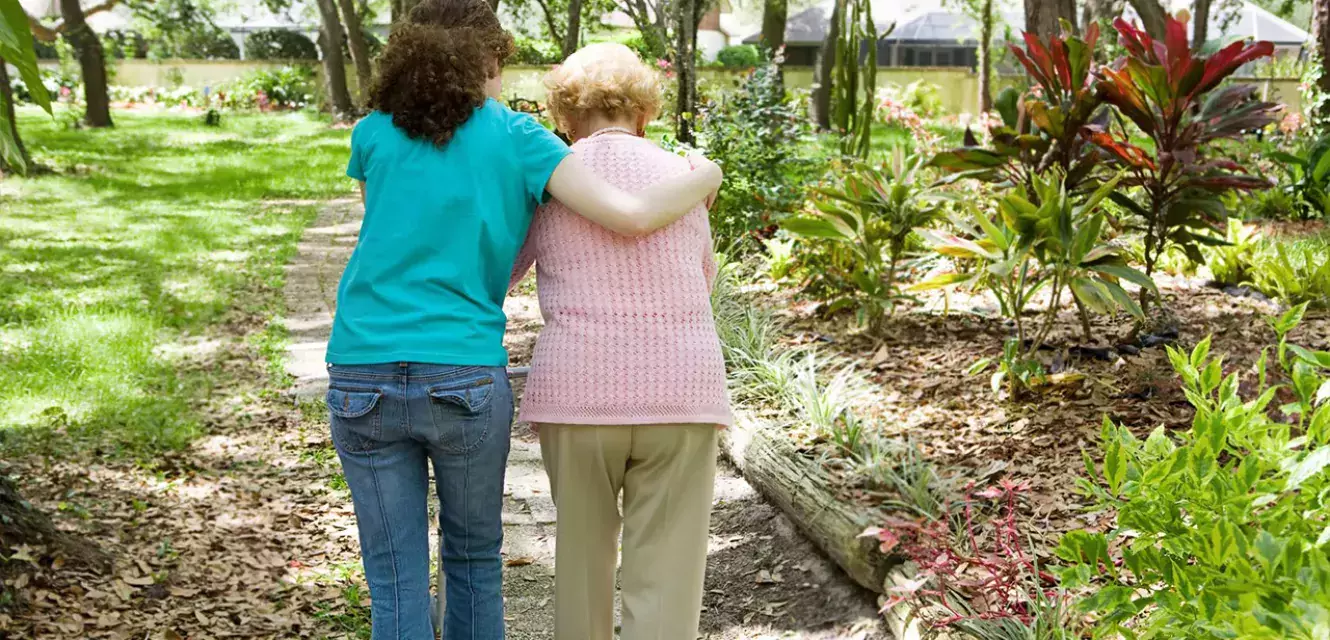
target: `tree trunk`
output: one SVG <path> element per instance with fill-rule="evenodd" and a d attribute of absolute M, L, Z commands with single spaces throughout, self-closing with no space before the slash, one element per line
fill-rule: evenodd
<path fill-rule="evenodd" d="M 763 12 L 762 27 L 762 45 L 775 52 L 785 45 L 785 35 L 788 17 L 788 0 L 765 0 Z"/>
<path fill-rule="evenodd" d="M 409 15 L 410 11 L 419 3 L 419 0 L 390 0 L 390 20 L 394 23 L 405 20 Z M 495 0 L 490 0 L 492 6 L 497 3 Z"/>
<path fill-rule="evenodd" d="M 983 0 L 980 18 L 981 33 L 978 54 L 978 107 L 979 113 L 985 113 L 992 110 L 992 65 L 991 61 L 993 24 L 993 0 Z"/>
<path fill-rule="evenodd" d="M 500 0 L 487 0 L 492 10 L 497 14 L 499 9 L 500 4 Z"/>
<path fill-rule="evenodd" d="M 20 136 L 17 126 L 15 106 L 15 100 L 12 89 L 11 79 L 8 73 L 7 64 L 4 58 L 0 58 L 0 98 L 3 102 L 10 135 L 16 147 L 24 165 L 30 165 L 30 158 Z M 14 171 L 14 167 L 9 166 L 4 157 L 0 155 L 0 175 Z M 45 90 L 43 86 L 35 89 L 29 87 L 29 91 L 38 90 Z"/>
<path fill-rule="evenodd" d="M 340 7 L 345 27 L 345 34 L 348 40 L 349 50 L 355 66 L 358 80 L 358 94 L 364 99 L 368 94 L 372 80 L 372 62 L 362 27 L 362 23 L 355 4 L 356 0 L 337 0 Z"/>
<path fill-rule="evenodd" d="M 813 93 L 811 106 L 813 118 L 819 129 L 825 131 L 831 129 L 832 108 L 831 101 L 834 78 L 836 53 L 845 6 L 845 0 L 835 0 L 829 27 L 825 38 L 821 46 L 816 63 Z"/>
<path fill-rule="evenodd" d="M 859 537 L 866 528 L 881 524 L 871 509 L 857 507 L 853 501 L 836 492 L 836 481 L 828 475 L 822 465 L 797 451 L 788 438 L 769 426 L 739 415 L 733 426 L 721 432 L 723 451 L 753 487 L 786 514 L 805 535 L 834 561 L 859 585 L 876 593 L 883 593 L 885 580 L 895 561 L 879 552 L 875 540 Z"/>
<path fill-rule="evenodd" d="M 1141 22 L 1147 32 L 1155 39 L 1160 40 L 1165 38 L 1167 12 L 1158 0 L 1128 0 L 1141 19 Z"/>
<path fill-rule="evenodd" d="M 1208 24 L 1210 16 L 1212 0 L 1195 0 L 1193 4 L 1192 15 L 1193 23 L 1192 48 L 1195 49 L 1203 46 L 1208 41 Z"/>
<path fill-rule="evenodd" d="M 108 80 L 103 49 L 100 40 L 87 24 L 84 13 L 79 0 L 60 0 L 60 4 L 65 36 L 75 50 L 80 63 L 81 73 L 84 86 L 86 109 L 85 121 L 88 126 L 96 128 L 113 126 L 109 108 Z"/>
<path fill-rule="evenodd" d="M 695 82 L 694 71 L 695 63 L 694 48 L 697 25 L 695 7 L 698 0 L 675 0 L 676 27 L 676 37 L 675 59 L 674 63 L 677 83 L 676 139 L 681 143 L 696 144 L 693 129 L 693 116 L 695 109 Z"/>
<path fill-rule="evenodd" d="M 577 50 L 580 43 L 582 0 L 569 0 L 568 4 L 567 23 L 566 30 L 561 45 L 562 55 L 565 59 Z"/>
<path fill-rule="evenodd" d="M 660 15 L 653 15 L 645 0 L 626 0 L 622 4 L 622 8 L 629 14 L 642 37 L 645 45 L 650 54 L 658 59 L 665 59 L 668 55 L 669 33 L 659 21 Z"/>
<path fill-rule="evenodd" d="M 1025 20 L 1025 30 L 1041 37 L 1045 38 L 1061 33 L 1060 20 L 1066 20 L 1075 30 L 1077 23 L 1074 0 L 1024 0 Z"/>
<path fill-rule="evenodd" d="M 345 63 L 342 53 L 342 43 L 343 31 L 335 4 L 336 0 L 316 0 L 321 18 L 321 40 L 327 97 L 335 120 L 348 120 L 354 116 L 354 107 L 348 90 L 345 72 Z"/>
<path fill-rule="evenodd" d="M 56 557 L 64 557 L 73 564 L 90 569 L 98 573 L 109 571 L 112 565 L 110 558 L 90 541 L 56 529 L 48 515 L 38 510 L 22 498 L 15 483 L 5 473 L 5 469 L 0 467 L 0 554 L 9 555 L 11 550 L 21 546 L 44 547 L 44 552 Z"/>
<path fill-rule="evenodd" d="M 1315 51 L 1321 66 L 1321 73 L 1318 82 L 1319 91 L 1324 94 L 1330 94 L 1330 0 L 1314 0 L 1313 15 L 1313 26 L 1315 41 Z M 1316 119 L 1323 122 L 1330 119 L 1330 105 L 1323 102 L 1320 111 L 1311 115 Z"/>

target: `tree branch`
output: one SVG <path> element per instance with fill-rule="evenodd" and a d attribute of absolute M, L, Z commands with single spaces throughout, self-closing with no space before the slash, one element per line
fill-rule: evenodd
<path fill-rule="evenodd" d="M 52 25 L 45 25 L 37 18 L 27 15 L 32 34 L 38 40 L 45 42 L 53 42 L 65 31 L 65 23 L 63 19 Z M 111 10 L 120 4 L 122 0 L 107 0 L 100 4 L 89 7 L 84 10 L 84 16 L 88 17 Z"/>
<path fill-rule="evenodd" d="M 563 36 L 559 31 L 553 14 L 546 0 L 536 0 L 541 8 L 545 18 L 547 27 L 550 33 L 551 39 L 562 47 L 563 40 Z"/>

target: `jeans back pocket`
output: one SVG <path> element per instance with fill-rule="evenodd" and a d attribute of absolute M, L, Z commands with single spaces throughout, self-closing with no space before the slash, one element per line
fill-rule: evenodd
<path fill-rule="evenodd" d="M 485 372 L 477 376 L 465 379 L 452 380 L 427 387 L 432 419 L 442 447 L 446 450 L 457 453 L 467 453 L 473 451 L 486 441 L 491 429 L 492 400 L 495 394 L 496 381 L 491 373 Z"/>
<path fill-rule="evenodd" d="M 330 429 L 335 446 L 347 452 L 361 452 L 374 449 L 381 436 L 382 412 L 380 403 L 383 393 L 379 389 L 330 386 L 326 396 L 326 401 L 330 414 Z"/>

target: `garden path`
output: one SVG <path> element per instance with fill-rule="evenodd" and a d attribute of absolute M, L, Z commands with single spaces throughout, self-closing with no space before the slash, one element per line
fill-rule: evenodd
<path fill-rule="evenodd" d="M 724 460 L 717 475 L 702 631 L 705 638 L 852 638 L 859 640 L 890 637 L 876 610 L 872 596 L 852 583 L 793 528 L 792 523 L 762 497 Z M 510 637 L 520 640 L 552 637 L 555 512 L 535 437 L 525 425 L 518 425 L 513 432 L 503 518 L 506 530 L 504 552 L 507 566 L 504 583 Z M 327 206 L 305 233 L 287 279 L 288 330 L 292 331 L 287 370 L 295 379 L 294 392 L 307 403 L 320 399 L 327 383 L 322 359 L 335 303 L 336 284 L 355 243 L 362 211 L 358 203 L 338 202 Z M 527 362 L 542 321 L 533 292 L 511 296 L 504 307 L 510 319 L 506 343 L 515 363 Z"/>

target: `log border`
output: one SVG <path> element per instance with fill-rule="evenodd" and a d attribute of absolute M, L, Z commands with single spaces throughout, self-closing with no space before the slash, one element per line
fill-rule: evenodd
<path fill-rule="evenodd" d="M 733 426 L 721 431 L 721 450 L 755 489 L 784 512 L 807 537 L 857 584 L 879 595 L 879 605 L 886 602 L 885 592 L 909 580 L 901 561 L 881 553 L 873 539 L 861 537 L 863 530 L 878 523 L 871 522 L 869 515 L 850 507 L 849 503 L 837 499 L 831 478 L 819 463 L 801 454 L 775 424 L 737 409 Z M 898 606 L 881 612 L 896 640 L 947 639 L 947 634 L 923 629 L 906 607 Z"/>

